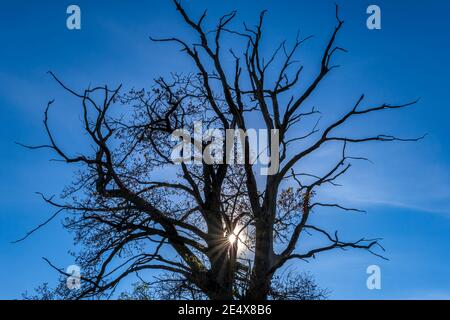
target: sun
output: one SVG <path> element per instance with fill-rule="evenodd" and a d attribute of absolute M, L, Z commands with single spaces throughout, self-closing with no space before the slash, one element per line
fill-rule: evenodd
<path fill-rule="evenodd" d="M 228 236 L 228 240 L 230 244 L 235 244 L 235 243 L 238 239 L 238 237 L 233 233 Z"/>
<path fill-rule="evenodd" d="M 238 252 L 242 252 L 245 248 L 245 244 L 247 239 L 247 237 L 245 233 L 240 226 L 236 226 L 233 232 L 227 235 L 227 241 L 230 246 L 233 245 L 237 244 L 237 248 Z"/>

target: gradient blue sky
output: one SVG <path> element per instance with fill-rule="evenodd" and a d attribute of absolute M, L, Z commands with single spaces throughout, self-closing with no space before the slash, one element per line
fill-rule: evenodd
<path fill-rule="evenodd" d="M 348 109 L 361 93 L 365 93 L 370 103 L 401 103 L 421 96 L 420 103 L 407 111 L 387 113 L 346 128 L 348 133 L 369 133 L 382 126 L 384 132 L 413 137 L 428 132 L 426 140 L 413 144 L 373 144 L 351 150 L 369 157 L 375 164 L 358 164 L 339 190 L 326 190 L 324 197 L 341 199 L 343 203 L 367 210 L 367 215 L 353 215 L 323 211 L 313 217 L 316 222 L 331 229 L 338 229 L 349 239 L 362 236 L 383 238 L 388 263 L 363 252 L 352 251 L 323 254 L 310 264 L 296 263 L 290 267 L 311 272 L 322 286 L 332 290 L 331 298 L 342 299 L 403 298 L 450 298 L 450 175 L 449 116 L 450 32 L 448 26 L 450 1 L 352 1 L 339 1 L 345 26 L 337 42 L 349 50 L 349 54 L 339 56 L 337 60 L 342 66 L 327 79 L 311 102 L 323 111 L 338 115 Z M 82 31 L 68 31 L 65 26 L 67 1 L 20 1 L 1 2 L 0 19 L 1 38 L 0 63 L 0 260 L 0 298 L 19 298 L 22 291 L 30 291 L 42 282 L 54 283 L 57 276 L 40 258 L 46 256 L 62 267 L 74 263 L 67 251 L 73 248 L 72 238 L 54 221 L 24 242 L 17 244 L 10 243 L 50 215 L 54 210 L 43 203 L 35 193 L 57 194 L 72 179 L 72 173 L 66 165 L 48 161 L 51 156 L 48 151 L 31 151 L 20 148 L 13 142 L 36 143 L 46 142 L 41 117 L 47 100 L 55 97 L 57 106 L 52 115 L 52 124 L 64 146 L 76 146 L 81 143 L 76 105 L 57 86 L 45 72 L 52 70 L 73 87 L 79 89 L 98 84 L 116 85 L 122 82 L 126 88 L 149 87 L 154 77 L 174 71 L 192 71 L 192 65 L 174 46 L 151 43 L 147 36 L 177 35 L 193 38 L 169 1 L 75 1 L 82 9 Z M 304 61 L 306 74 L 313 75 L 318 65 L 318 55 L 334 26 L 334 1 L 241 0 L 213 1 L 186 1 L 189 12 L 200 14 L 205 7 L 209 9 L 209 22 L 232 9 L 239 10 L 238 19 L 254 24 L 261 9 L 269 9 L 265 27 L 267 50 L 283 39 L 292 39 L 299 28 L 303 35 L 315 34 L 314 39 L 303 48 L 300 56 Z M 365 27 L 366 9 L 369 4 L 378 4 L 382 11 L 382 31 L 370 31 Z M 371 264 L 379 264 L 382 272 L 382 290 L 369 291 L 366 287 L 366 267 Z M 325 150 L 316 161 L 326 161 L 330 155 Z"/>

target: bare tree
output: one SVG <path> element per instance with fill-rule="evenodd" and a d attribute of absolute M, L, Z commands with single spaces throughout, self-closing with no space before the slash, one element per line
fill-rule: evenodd
<path fill-rule="evenodd" d="M 177 283 L 173 292 L 166 287 L 168 297 L 184 297 L 216 299 L 234 299 L 301 298 L 305 282 L 302 278 L 282 280 L 277 274 L 289 260 L 309 260 L 319 254 L 336 249 L 363 249 L 382 258 L 379 239 L 344 240 L 335 232 L 310 223 L 311 212 L 320 207 L 357 212 L 362 211 L 336 203 L 319 202 L 317 195 L 323 185 L 336 186 L 338 179 L 348 172 L 352 161 L 367 159 L 348 155 L 346 149 L 349 145 L 369 142 L 416 141 L 421 138 L 405 139 L 383 134 L 361 137 L 340 135 L 336 132 L 351 120 L 379 112 L 408 107 L 417 101 L 396 105 L 365 106 L 363 94 L 347 112 L 321 129 L 318 119 L 319 111 L 308 107 L 308 100 L 335 67 L 335 55 L 346 50 L 335 43 L 343 23 L 336 6 L 336 24 L 320 58 L 320 69 L 309 83 L 301 77 L 303 68 L 295 59 L 298 50 L 310 37 L 295 39 L 292 46 L 283 41 L 274 53 L 264 59 L 262 50 L 264 11 L 255 27 L 244 26 L 242 32 L 231 28 L 237 12 L 225 14 L 211 31 L 205 28 L 206 11 L 197 20 L 191 17 L 179 1 L 174 0 L 176 10 L 199 40 L 192 44 L 177 37 L 151 38 L 156 42 L 174 43 L 193 63 L 195 70 L 189 75 L 174 74 L 171 79 L 158 78 L 151 90 L 134 90 L 124 93 L 121 88 L 97 87 L 78 92 L 50 73 L 63 89 L 80 101 L 83 125 L 93 153 L 80 153 L 74 146 L 72 152 L 59 145 L 50 128 L 49 114 L 53 101 L 49 102 L 43 121 L 49 138 L 49 144 L 29 148 L 50 148 L 63 161 L 79 168 L 78 180 L 66 189 L 59 200 L 42 195 L 43 199 L 58 209 L 53 218 L 61 211 L 69 212 L 63 225 L 75 234 L 76 241 L 84 247 L 76 259 L 82 270 L 82 289 L 64 292 L 72 298 L 109 297 L 122 280 L 131 275 L 141 277 L 146 284 Z M 274 175 L 261 176 L 256 171 L 256 164 L 248 162 L 242 164 L 214 163 L 174 164 L 170 156 L 176 142 L 170 139 L 175 130 L 187 129 L 193 131 L 194 121 L 202 121 L 205 128 L 234 129 L 248 130 L 251 117 L 261 117 L 264 129 L 279 131 L 279 144 L 275 149 L 269 140 L 268 154 L 279 157 L 280 167 Z M 342 148 L 324 173 L 299 172 L 298 164 L 331 143 Z M 303 235 L 322 237 L 328 244 L 305 251 Z M 236 47 L 226 50 L 222 47 L 224 36 L 235 38 Z M 251 157 L 247 135 L 242 149 L 247 160 Z M 170 276 L 151 282 L 156 270 Z M 47 261 L 64 276 L 66 272 Z M 204 142 L 199 148 L 205 149 L 210 142 Z M 237 54 L 238 48 L 243 48 L 243 54 Z"/>

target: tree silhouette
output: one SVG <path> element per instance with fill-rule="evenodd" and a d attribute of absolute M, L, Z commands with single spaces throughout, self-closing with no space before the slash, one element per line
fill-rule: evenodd
<path fill-rule="evenodd" d="M 193 61 L 193 74 L 175 74 L 169 79 L 158 78 L 151 90 L 132 90 L 124 93 L 122 88 L 96 87 L 78 93 L 50 72 L 63 89 L 80 100 L 83 127 L 93 151 L 86 153 L 60 146 L 49 125 L 49 114 L 53 101 L 49 102 L 43 121 L 49 138 L 49 144 L 27 148 L 51 148 L 60 159 L 81 169 L 76 180 L 64 192 L 60 200 L 42 195 L 44 200 L 58 209 L 53 218 L 61 211 L 68 212 L 63 225 L 75 234 L 75 240 L 84 247 L 76 259 L 82 271 L 80 290 L 68 290 L 63 282 L 57 289 L 60 295 L 69 298 L 109 297 L 122 280 L 136 274 L 142 281 L 135 296 L 149 289 L 152 284 L 165 291 L 166 297 L 181 297 L 219 299 L 295 299 L 324 297 L 324 293 L 299 273 L 285 278 L 278 274 L 288 261 L 311 259 L 322 253 L 336 249 L 363 249 L 382 258 L 379 239 L 344 240 L 335 232 L 310 223 L 311 212 L 320 207 L 359 212 L 340 204 L 320 202 L 317 195 L 322 186 L 337 186 L 337 180 L 349 171 L 352 162 L 368 159 L 347 155 L 347 145 L 367 142 L 416 141 L 421 138 L 405 139 L 383 134 L 364 137 L 340 135 L 336 132 L 350 120 L 378 112 L 407 107 L 417 102 L 395 105 L 364 106 L 364 96 L 358 97 L 348 111 L 321 129 L 319 111 L 308 106 L 308 100 L 328 74 L 336 68 L 335 55 L 346 50 L 335 43 L 343 24 L 336 5 L 336 24 L 320 58 L 320 68 L 310 83 L 301 76 L 303 68 L 295 59 L 298 50 L 310 37 L 295 39 L 292 46 L 283 41 L 276 51 L 265 58 L 262 50 L 264 11 L 255 27 L 244 26 L 242 32 L 231 28 L 237 12 L 222 16 L 212 31 L 206 30 L 206 11 L 197 19 L 192 19 L 178 0 L 173 2 L 181 17 L 198 38 L 193 44 L 176 37 L 152 38 L 155 42 L 172 42 Z M 198 162 L 174 164 L 170 156 L 177 141 L 170 140 L 173 131 L 183 129 L 194 131 L 194 121 L 202 121 L 204 128 L 248 130 L 256 117 L 267 130 L 277 130 L 279 142 L 275 149 L 269 140 L 267 153 L 279 159 L 279 167 L 275 174 L 264 176 L 257 173 L 257 164 L 246 161 L 240 164 Z M 329 143 L 341 147 L 334 161 L 330 158 L 327 170 L 321 174 L 299 171 L 298 162 L 312 156 Z M 302 240 L 305 235 L 321 238 L 326 244 L 305 251 Z M 246 135 L 242 151 L 246 160 L 250 159 L 249 139 Z M 233 38 L 236 46 L 226 51 L 223 46 L 225 36 Z M 198 148 L 205 149 L 212 141 L 204 141 Z M 68 274 L 46 261 L 64 276 Z"/>

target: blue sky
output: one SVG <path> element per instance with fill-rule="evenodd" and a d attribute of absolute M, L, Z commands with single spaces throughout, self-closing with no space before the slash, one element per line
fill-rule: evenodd
<path fill-rule="evenodd" d="M 368 214 L 356 215 L 323 211 L 313 217 L 317 223 L 339 231 L 349 239 L 363 236 L 384 238 L 387 262 L 363 252 L 352 251 L 323 254 L 310 264 L 296 263 L 290 267 L 312 272 L 321 286 L 329 288 L 336 299 L 383 299 L 450 298 L 450 185 L 449 72 L 450 33 L 447 24 L 450 7 L 449 1 L 343 1 L 339 1 L 345 25 L 337 41 L 350 52 L 336 58 L 341 66 L 323 84 L 311 102 L 329 116 L 343 114 L 363 92 L 371 103 L 401 103 L 420 97 L 420 103 L 407 111 L 386 113 L 347 126 L 346 133 L 355 134 L 379 131 L 405 136 L 417 136 L 428 132 L 426 140 L 412 144 L 373 144 L 351 148 L 351 152 L 370 157 L 374 164 L 358 163 L 339 189 L 325 191 L 324 196 L 367 210 Z M 33 2 L 20 0 L 2 4 L 0 15 L 1 38 L 0 63 L 0 180 L 0 298 L 19 298 L 22 291 L 30 291 L 42 282 L 54 283 L 57 276 L 40 258 L 46 256 L 62 267 L 72 264 L 74 259 L 66 252 L 73 248 L 72 239 L 56 220 L 21 244 L 10 243 L 50 215 L 54 210 L 43 203 L 35 193 L 58 194 L 74 175 L 66 165 L 48 161 L 52 155 L 46 151 L 29 151 L 19 147 L 13 142 L 40 143 L 46 141 L 41 119 L 47 100 L 55 98 L 57 107 L 52 114 L 52 125 L 65 147 L 82 144 L 75 101 L 68 99 L 45 72 L 52 70 L 74 88 L 82 89 L 91 84 L 123 85 L 127 88 L 150 87 L 153 78 L 174 71 L 191 71 L 193 66 L 174 46 L 151 43 L 147 36 L 177 35 L 191 39 L 193 35 L 185 26 L 169 1 L 76 1 L 82 12 L 82 30 L 70 31 L 65 27 L 67 1 L 45 1 Z M 306 75 L 313 75 L 319 63 L 318 55 L 334 26 L 334 1 L 234 1 L 189 1 L 188 10 L 197 15 L 208 7 L 210 24 L 217 17 L 233 9 L 238 9 L 238 20 L 254 24 L 261 9 L 268 9 L 265 28 L 267 51 L 283 39 L 293 39 L 298 29 L 304 35 L 314 34 L 314 38 L 301 51 L 300 58 L 304 61 Z M 378 4 L 382 11 L 382 30 L 371 31 L 366 28 L 366 7 L 371 4 Z M 366 267 L 372 264 L 380 265 L 382 274 L 382 290 L 366 289 Z M 332 150 L 325 150 L 316 161 L 326 162 Z"/>

